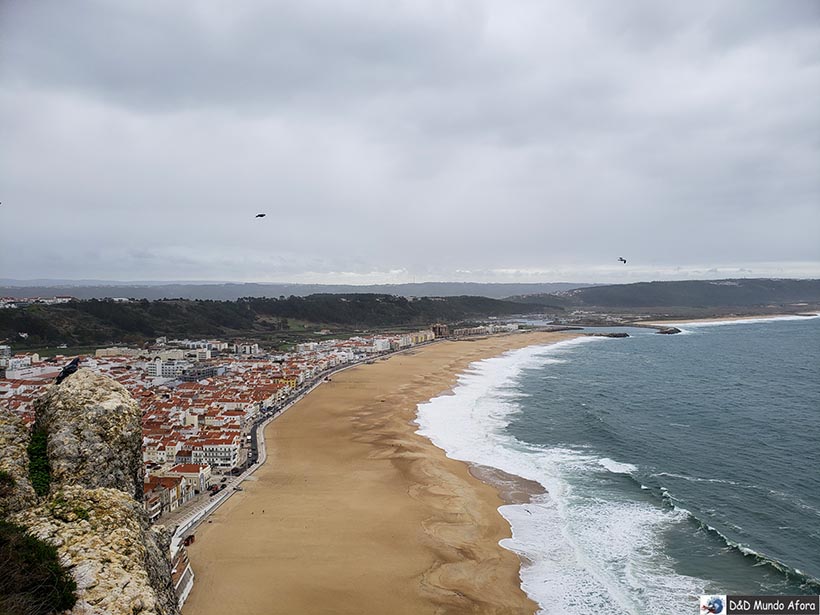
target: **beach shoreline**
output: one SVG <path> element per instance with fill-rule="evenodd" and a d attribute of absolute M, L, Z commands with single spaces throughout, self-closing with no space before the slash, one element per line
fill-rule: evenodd
<path fill-rule="evenodd" d="M 819 315 L 814 312 L 806 312 L 804 313 L 770 314 L 754 315 L 720 316 L 705 318 L 675 319 L 645 321 L 641 321 L 635 324 L 642 326 L 665 327 L 676 325 L 680 325 L 706 323 L 727 323 L 751 321 L 752 322 L 763 320 L 774 320 L 808 318 L 813 318 Z"/>
<path fill-rule="evenodd" d="M 470 613 L 481 612 L 534 613 L 538 606 L 521 590 L 519 557 L 498 544 L 510 535 L 510 526 L 497 509 L 504 504 L 526 498 L 530 488 L 487 470 L 450 459 L 416 429 L 417 406 L 452 389 L 469 364 L 527 346 L 548 344 L 578 336 L 572 333 L 533 332 L 461 341 L 445 341 L 342 372 L 266 427 L 268 462 L 199 529 L 189 553 L 197 580 L 182 613 L 201 615 L 216 613 Z"/>

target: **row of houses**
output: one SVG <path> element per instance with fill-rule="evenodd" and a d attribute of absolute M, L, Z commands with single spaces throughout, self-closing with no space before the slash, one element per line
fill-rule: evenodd
<path fill-rule="evenodd" d="M 172 512 L 191 500 L 197 495 L 206 491 L 210 487 L 212 474 L 210 464 L 178 464 L 158 474 L 145 476 L 143 488 L 143 504 L 150 520 L 153 524 L 164 514 Z"/>
<path fill-rule="evenodd" d="M 452 330 L 452 337 L 461 337 L 481 335 L 486 335 L 518 331 L 519 325 L 514 323 L 508 324 L 494 324 L 463 328 L 457 328 Z"/>

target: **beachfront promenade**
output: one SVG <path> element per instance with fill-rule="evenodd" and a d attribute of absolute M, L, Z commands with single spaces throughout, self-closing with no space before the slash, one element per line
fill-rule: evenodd
<path fill-rule="evenodd" d="M 174 555 L 185 538 L 191 534 L 197 527 L 241 488 L 241 484 L 251 476 L 267 459 L 264 435 L 264 430 L 266 426 L 315 389 L 331 376 L 351 368 L 370 363 L 376 360 L 385 360 L 395 355 L 406 353 L 447 340 L 453 341 L 461 338 L 452 337 L 436 339 L 409 347 L 383 353 L 374 357 L 365 358 L 325 371 L 317 376 L 299 393 L 285 402 L 280 408 L 270 408 L 263 411 L 264 418 L 256 422 L 251 431 L 251 444 L 247 469 L 236 477 L 229 476 L 225 488 L 212 497 L 204 493 L 182 510 L 173 511 L 159 521 L 170 528 L 176 526 L 172 540 L 171 550 Z M 517 331 L 490 335 L 495 338 L 518 334 L 522 331 Z M 482 339 L 478 335 L 471 339 Z M 550 330 L 546 326 L 542 330 Z"/>
<path fill-rule="evenodd" d="M 262 420 L 258 419 L 251 431 L 251 445 L 248 455 L 248 467 L 238 476 L 227 475 L 224 489 L 219 491 L 213 497 L 206 493 L 198 495 L 192 502 L 162 518 L 159 523 L 168 527 L 175 527 L 171 548 L 172 555 L 176 553 L 183 541 L 212 513 L 216 510 L 238 491 L 242 490 L 241 486 L 267 459 L 264 435 L 264 430 L 266 426 L 315 389 L 332 375 L 354 367 L 386 359 L 446 340 L 455 341 L 463 337 L 449 337 L 436 339 L 409 347 L 383 353 L 373 357 L 363 358 L 353 362 L 327 370 L 318 375 L 304 388 L 278 408 L 264 408 Z M 495 338 L 519 334 L 523 331 L 516 331 L 497 333 L 489 336 Z M 535 330 L 556 331 L 564 328 L 539 327 Z M 471 335 L 472 340 L 487 337 Z"/>
<path fill-rule="evenodd" d="M 249 455 L 255 454 L 255 460 L 249 457 L 247 469 L 235 478 L 229 477 L 225 487 L 212 497 L 202 493 L 197 500 L 183 510 L 174 511 L 161 520 L 161 524 L 171 527 L 176 526 L 171 542 L 171 555 L 174 556 L 187 536 L 191 535 L 196 528 L 241 488 L 241 484 L 268 460 L 264 432 L 266 426 L 285 412 L 333 375 L 343 371 L 372 361 L 373 359 L 362 359 L 357 361 L 325 371 L 316 377 L 301 391 L 295 396 L 289 399 L 279 408 L 268 409 L 262 412 L 265 416 L 254 424 L 251 433 L 252 443 Z M 411 349 L 402 349 L 377 356 L 377 360 L 384 360 L 391 356 L 409 351 Z M 440 339 L 415 346 L 415 348 L 435 343 Z"/>
<path fill-rule="evenodd" d="M 176 526 L 171 540 L 170 553 L 171 560 L 175 562 L 181 546 L 185 541 L 204 520 L 221 506 L 235 493 L 241 490 L 240 485 L 268 460 L 264 432 L 266 426 L 325 381 L 330 375 L 360 364 L 361 360 L 354 363 L 321 374 L 309 384 L 307 388 L 289 400 L 280 408 L 268 409 L 263 412 L 271 414 L 255 423 L 251 432 L 252 442 L 251 451 L 256 453 L 254 461 L 247 459 L 248 468 L 235 478 L 226 481 L 225 488 L 213 495 L 200 494 L 196 502 L 182 510 L 175 511 L 162 520 L 164 525 L 171 527 Z M 181 609 L 193 589 L 196 573 L 189 565 L 184 583 L 177 588 L 178 604 Z"/>
<path fill-rule="evenodd" d="M 192 508 L 172 514 L 162 520 L 165 525 L 171 526 L 176 525 L 171 546 L 172 557 L 184 539 L 205 519 L 235 493 L 241 489 L 241 483 L 250 477 L 267 459 L 264 435 L 264 429 L 270 423 L 322 383 L 327 376 L 342 370 L 338 369 L 325 373 L 301 393 L 284 404 L 281 408 L 273 410 L 271 414 L 261 422 L 256 423 L 252 429 L 252 442 L 257 444 L 250 449 L 257 452 L 258 458 L 253 462 L 249 462 L 248 468 L 235 478 L 229 478 L 225 488 L 212 497 L 204 495 L 204 500 L 196 503 Z M 359 364 L 358 362 L 353 364 L 345 366 L 340 369 L 346 369 Z"/>

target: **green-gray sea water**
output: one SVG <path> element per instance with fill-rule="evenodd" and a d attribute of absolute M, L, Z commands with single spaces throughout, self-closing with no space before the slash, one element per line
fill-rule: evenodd
<path fill-rule="evenodd" d="M 799 594 L 820 592 L 820 317 L 730 323 L 681 325 L 683 334 L 669 336 L 631 327 L 628 339 L 584 338 L 546 347 L 532 347 L 474 364 L 461 378 L 454 394 L 440 397 L 419 407 L 419 429 L 452 457 L 497 468 L 541 483 L 547 491 L 528 504 L 502 507 L 513 529 L 513 538 L 502 544 L 524 555 L 521 581 L 545 613 L 657 614 L 698 612 L 698 594 Z"/>

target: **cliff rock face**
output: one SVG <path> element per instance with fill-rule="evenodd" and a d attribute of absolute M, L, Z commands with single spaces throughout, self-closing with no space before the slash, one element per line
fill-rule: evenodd
<path fill-rule="evenodd" d="M 81 370 L 51 389 L 35 403 L 37 422 L 48 432 L 48 454 L 52 476 L 52 491 L 66 485 L 76 485 L 91 489 L 100 487 L 117 489 L 142 499 L 141 415 L 138 405 L 125 388 L 114 380 L 88 370 Z"/>
<path fill-rule="evenodd" d="M 27 447 L 29 439 L 27 429 L 19 417 L 6 408 L 0 408 L 0 472 L 5 473 L 7 480 L 0 482 L 0 519 L 4 516 L 34 505 L 36 501 L 36 496 L 28 478 L 29 466 Z"/>
<path fill-rule="evenodd" d="M 55 546 L 63 563 L 77 583 L 78 602 L 69 613 L 73 615 L 178 615 L 177 600 L 171 580 L 169 553 L 170 533 L 162 526 L 150 526 L 140 502 L 142 494 L 141 432 L 139 407 L 124 388 L 111 379 L 86 370 L 81 370 L 49 390 L 37 403 L 37 424 L 47 432 L 47 451 L 52 477 L 49 495 L 37 502 L 26 476 L 28 462 L 26 450 L 27 434 L 4 415 L 0 415 L 0 464 L 10 455 L 15 485 L 10 498 L 0 497 L 0 512 L 4 506 L 11 521 L 27 528 L 35 536 Z"/>

